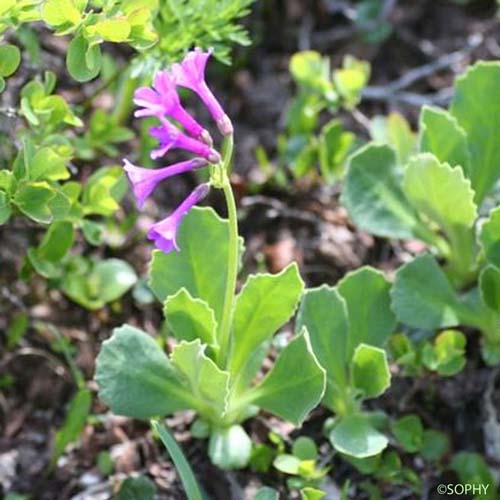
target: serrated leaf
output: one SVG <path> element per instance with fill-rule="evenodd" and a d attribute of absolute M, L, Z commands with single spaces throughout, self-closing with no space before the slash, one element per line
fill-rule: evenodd
<path fill-rule="evenodd" d="M 214 312 L 216 321 L 220 324 L 227 276 L 226 266 L 228 251 L 228 222 L 222 219 L 210 208 L 194 207 L 183 219 L 178 230 L 177 241 L 181 250 L 167 254 L 158 250 L 154 251 L 149 272 L 150 286 L 159 300 L 163 302 L 167 297 L 175 294 L 182 286 L 189 292 L 192 297 L 204 300 Z"/>
<path fill-rule="evenodd" d="M 352 375 L 353 385 L 360 390 L 365 398 L 372 398 L 383 394 L 390 385 L 391 377 L 386 354 L 384 350 L 367 344 L 360 344 L 355 349 L 352 360 Z"/>
<path fill-rule="evenodd" d="M 184 340 L 189 341 L 200 339 L 202 343 L 209 345 L 216 346 L 217 342 L 216 337 L 217 327 L 217 323 L 213 312 L 205 301 L 193 298 L 186 289 L 182 288 L 175 295 L 169 296 L 165 302 L 164 312 L 167 325 L 178 341 Z"/>
<path fill-rule="evenodd" d="M 488 218 L 481 227 L 479 238 L 483 251 L 487 260 L 496 266 L 500 268 L 500 206 L 491 211 Z"/>
<path fill-rule="evenodd" d="M 348 360 L 356 348 L 361 342 L 381 348 L 396 326 L 396 319 L 392 311 L 390 301 L 390 285 L 381 272 L 373 268 L 366 266 L 349 273 L 337 284 L 338 291 L 345 301 L 347 308 L 349 320 L 349 331 L 347 351 Z"/>
<path fill-rule="evenodd" d="M 491 98 L 498 92 L 498 81 L 500 81 L 500 63 L 480 61 L 470 68 L 462 75 L 456 79 L 454 96 L 451 103 L 450 110 L 466 133 L 470 149 L 471 159 L 470 177 L 475 194 L 475 200 L 479 206 L 500 176 L 500 150 L 497 146 L 500 129 L 500 100 Z"/>
<path fill-rule="evenodd" d="M 460 318 L 462 307 L 454 290 L 434 258 L 430 255 L 423 255 L 404 265 L 397 271 L 395 281 L 391 293 L 393 308 L 399 320 L 408 325 L 420 328 L 430 329 L 450 327 L 460 324 Z"/>
<path fill-rule="evenodd" d="M 146 333 L 129 325 L 125 325 L 119 328 L 115 329 L 111 338 L 103 342 L 101 349 L 96 361 L 96 373 L 95 378 L 99 388 L 99 397 L 116 414 L 142 419 L 146 419 L 166 415 L 178 410 L 192 408 L 190 398 L 182 386 L 178 375 L 165 354 L 154 340 Z"/>
<path fill-rule="evenodd" d="M 303 296 L 296 320 L 296 333 L 300 332 L 305 328 L 309 332 L 312 348 L 317 357 L 320 364 L 326 371 L 326 388 L 323 403 L 333 410 L 341 401 L 341 394 L 347 383 L 347 350 L 349 327 L 346 304 L 336 289 L 324 285 L 319 288 L 307 290 Z"/>
<path fill-rule="evenodd" d="M 210 411 L 215 412 L 216 417 L 222 417 L 226 410 L 226 406 L 229 387 L 229 373 L 221 370 L 212 360 L 205 355 L 205 347 L 201 344 L 199 339 L 189 342 L 183 341 L 175 346 L 172 352 L 171 359 L 173 366 L 181 373 L 186 389 L 190 391 L 196 399 L 200 401 L 201 406 L 209 405 Z M 211 417 L 210 413 L 207 417 Z"/>
<path fill-rule="evenodd" d="M 293 263 L 278 274 L 259 274 L 250 276 L 237 298 L 235 308 L 233 322 L 232 351 L 230 361 L 230 370 L 232 374 L 237 375 L 245 364 L 260 345 L 271 338 L 282 325 L 288 321 L 293 314 L 301 296 L 304 285 L 299 273 L 297 265 Z"/>
<path fill-rule="evenodd" d="M 439 162 L 436 157 L 428 153 L 424 153 L 414 157 L 409 162 L 404 174 L 403 187 L 406 194 L 413 205 L 422 213 L 435 222 L 449 235 L 453 235 L 457 228 L 468 228 L 473 225 L 477 217 L 477 208 L 474 202 L 474 193 L 471 188 L 469 180 L 465 178 L 463 170 L 458 167 L 451 168 L 448 164 Z"/>
<path fill-rule="evenodd" d="M 355 414 L 342 417 L 332 430 L 329 436 L 331 442 L 335 449 L 340 452 L 358 458 L 364 458 L 376 455 L 383 451 L 387 447 L 388 439 L 376 429 L 373 426 L 367 417 L 361 414 Z"/>
<path fill-rule="evenodd" d="M 410 238 L 413 234 L 413 229 L 417 222 L 416 214 L 401 190 L 396 173 L 396 159 L 393 151 L 390 147 L 383 145 L 369 144 L 356 152 L 349 161 L 344 189 L 341 199 L 354 222 L 362 229 L 379 236 L 397 238 Z"/>
<path fill-rule="evenodd" d="M 441 163 L 447 163 L 453 167 L 458 166 L 462 167 L 463 171 L 467 175 L 470 169 L 471 162 L 470 153 L 468 147 L 466 133 L 460 126 L 454 116 L 444 109 L 425 106 L 421 109 L 419 129 L 420 129 L 419 144 L 419 148 L 420 152 L 428 152 L 433 154 Z"/>
<path fill-rule="evenodd" d="M 297 425 L 301 424 L 310 411 L 320 402 L 325 390 L 325 372 L 318 362 L 311 348 L 308 334 L 305 328 L 302 333 L 294 338 L 282 351 L 271 370 L 253 390 L 253 403 L 274 414 Z M 300 370 L 296 369 L 300 365 Z"/>
<path fill-rule="evenodd" d="M 0 76 L 2 78 L 11 76 L 17 69 L 21 61 L 21 53 L 18 47 L 14 45 L 10 44 L 0 45 Z"/>

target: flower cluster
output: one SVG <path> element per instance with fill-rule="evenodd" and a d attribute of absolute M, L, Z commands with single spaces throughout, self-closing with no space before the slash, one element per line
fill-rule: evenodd
<path fill-rule="evenodd" d="M 186 110 L 181 103 L 176 87 L 183 87 L 191 90 L 197 94 L 207 108 L 223 135 L 229 135 L 233 133 L 231 121 L 205 82 L 205 68 L 212 51 L 203 52 L 199 48 L 187 54 L 182 62 L 174 65 L 168 70 L 159 71 L 155 76 L 152 87 L 142 87 L 137 89 L 134 95 L 134 102 L 139 108 L 135 113 L 136 117 L 154 116 L 159 119 L 161 125 L 150 128 L 150 134 L 158 140 L 158 147 L 151 152 L 151 159 L 163 157 L 170 149 L 177 148 L 186 150 L 195 154 L 195 158 L 158 169 L 149 169 L 136 166 L 124 159 L 124 168 L 131 183 L 139 208 L 143 205 L 145 200 L 154 190 L 160 181 L 179 174 L 207 166 L 210 163 L 219 163 L 221 159 L 220 155 L 212 146 L 212 140 L 209 133 Z M 167 253 L 173 249 L 179 250 L 176 240 L 176 233 L 183 216 L 198 202 L 206 196 L 209 190 L 209 183 L 198 186 L 166 219 L 152 225 L 148 231 L 147 237 L 154 242 L 156 247 Z M 182 127 L 183 131 L 167 119 L 172 119 Z"/>

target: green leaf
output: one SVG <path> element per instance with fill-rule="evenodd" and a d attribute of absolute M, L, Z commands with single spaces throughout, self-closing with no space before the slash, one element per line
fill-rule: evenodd
<path fill-rule="evenodd" d="M 383 451 L 387 446 L 388 440 L 384 435 L 374 428 L 369 420 L 365 415 L 359 414 L 352 414 L 341 418 L 330 433 L 329 437 L 332 444 L 337 451 L 358 458 L 364 458 L 376 455 Z"/>
<path fill-rule="evenodd" d="M 480 232 L 479 239 L 486 258 L 490 262 L 500 268 L 500 206 L 490 211 L 489 218 L 482 224 Z"/>
<path fill-rule="evenodd" d="M 419 328 L 430 329 L 449 327 L 459 325 L 462 307 L 456 294 L 440 267 L 431 255 L 423 255 L 404 265 L 397 271 L 395 282 L 391 292 L 393 308 L 399 320 L 408 325 Z"/>
<path fill-rule="evenodd" d="M 471 452 L 458 452 L 453 458 L 451 462 L 450 467 L 458 476 L 461 484 L 478 484 L 483 485 L 483 491 L 488 486 L 486 494 L 479 497 L 482 500 L 496 500 L 497 496 L 495 480 L 492 473 L 484 459 L 480 454 Z"/>
<path fill-rule="evenodd" d="M 363 397 L 368 398 L 376 397 L 384 393 L 386 389 L 390 386 L 391 377 L 387 360 L 386 353 L 383 349 L 364 344 L 360 344 L 355 349 L 352 361 L 352 376 L 354 386 L 362 392 Z"/>
<path fill-rule="evenodd" d="M 348 154 L 356 139 L 354 134 L 344 130 L 342 123 L 336 119 L 330 121 L 322 128 L 319 140 L 319 157 L 321 173 L 324 178 L 328 181 L 332 180 L 343 175 L 343 168 Z"/>
<path fill-rule="evenodd" d="M 397 163 L 401 166 L 405 165 L 411 155 L 414 153 L 416 140 L 414 134 L 405 118 L 400 114 L 396 112 L 392 112 L 387 117 L 379 116 L 373 118 L 370 124 L 370 135 L 374 141 L 391 146 L 396 153 Z"/>
<path fill-rule="evenodd" d="M 422 361 L 427 368 L 436 372 L 443 376 L 450 376 L 454 375 L 462 370 L 466 363 L 465 354 L 466 338 L 462 332 L 455 330 L 445 330 L 438 335 L 435 340 L 433 345 L 429 344 L 425 344 L 422 354 Z"/>
<path fill-rule="evenodd" d="M 278 470 L 286 474 L 295 475 L 299 473 L 299 468 L 301 463 L 301 459 L 293 455 L 287 454 L 282 454 L 277 456 L 273 462 L 273 466 Z"/>
<path fill-rule="evenodd" d="M 51 180 L 55 181 L 68 179 L 70 174 L 66 166 L 66 161 L 67 159 L 60 155 L 51 147 L 43 147 L 38 150 L 30 162 L 29 174 L 30 180 Z"/>
<path fill-rule="evenodd" d="M 51 211 L 48 204 L 54 197 L 56 193 L 46 182 L 29 182 L 21 185 L 16 192 L 13 200 L 21 212 L 22 212 L 30 218 L 40 223 L 50 223 L 53 218 Z"/>
<path fill-rule="evenodd" d="M 221 429 L 215 429 L 212 433 L 209 442 L 209 446 L 208 453 L 213 464 L 225 470 L 232 469 L 237 469 L 245 467 L 248 463 L 250 459 L 252 446 L 252 442 L 245 430 L 239 425 L 233 425 L 229 427 Z"/>
<path fill-rule="evenodd" d="M 428 153 L 423 153 L 411 159 L 404 173 L 403 187 L 409 199 L 418 210 L 439 225 L 449 236 L 454 234 L 457 228 L 470 228 L 474 223 L 477 217 L 477 210 L 474 200 L 474 193 L 471 188 L 469 180 L 465 178 L 463 170 L 458 167 L 451 168 L 448 164 L 439 162 L 436 157 Z"/>
<path fill-rule="evenodd" d="M 202 343 L 212 346 L 217 346 L 216 334 L 217 326 L 213 311 L 204 300 L 193 298 L 185 288 L 182 288 L 174 295 L 169 296 L 165 302 L 164 311 L 166 322 L 168 327 L 178 341 L 184 340 L 189 341 L 200 339 Z"/>
<path fill-rule="evenodd" d="M 29 324 L 29 317 L 26 313 L 22 312 L 17 314 L 13 316 L 12 321 L 10 322 L 6 332 L 7 343 L 6 346 L 8 350 L 14 348 L 25 334 L 28 328 Z"/>
<path fill-rule="evenodd" d="M 370 63 L 359 60 L 349 55 L 344 57 L 342 68 L 338 69 L 333 72 L 333 79 L 337 92 L 342 96 L 345 101 L 343 105 L 348 109 L 354 108 L 358 103 L 360 99 L 362 90 L 368 82 L 370 74 Z"/>
<path fill-rule="evenodd" d="M 299 436 L 294 442 L 292 448 L 292 454 L 301 460 L 317 460 L 318 454 L 317 447 L 315 443 L 311 438 L 304 436 Z"/>
<path fill-rule="evenodd" d="M 10 44 L 0 45 L 0 77 L 8 77 L 12 75 L 17 69 L 21 61 L 21 53 L 18 47 L 14 45 Z"/>
<path fill-rule="evenodd" d="M 9 199 L 6 193 L 2 191 L 0 191 L 0 225 L 4 224 L 9 219 L 12 212 L 12 211 Z"/>
<path fill-rule="evenodd" d="M 414 453 L 420 450 L 423 444 L 423 433 L 424 431 L 422 423 L 420 419 L 417 415 L 407 415 L 391 423 L 391 430 L 398 442 L 400 443 L 404 450 L 410 453 Z"/>
<path fill-rule="evenodd" d="M 373 268 L 366 266 L 347 274 L 339 283 L 337 287 L 340 294 L 345 301 L 347 308 L 349 320 L 349 332 L 347 353 L 349 359 L 358 345 L 363 343 L 379 347 L 383 346 L 393 331 L 396 325 L 396 318 L 391 309 L 390 298 L 390 285 L 381 272 Z"/>
<path fill-rule="evenodd" d="M 74 229 L 72 223 L 67 221 L 58 221 L 51 224 L 39 246 L 35 249 L 31 248 L 28 251 L 28 258 L 35 269 L 37 273 L 47 278 L 55 278 L 60 276 L 63 271 L 61 267 L 61 261 L 73 244 L 74 238 Z"/>
<path fill-rule="evenodd" d="M 158 250 L 154 251 L 150 271 L 150 286 L 159 300 L 163 302 L 168 297 L 177 293 L 179 289 L 184 287 L 192 297 L 201 299 L 207 303 L 214 312 L 216 321 L 220 324 L 222 312 L 227 272 L 226 266 L 228 251 L 228 222 L 222 219 L 210 208 L 194 207 L 184 218 L 181 223 L 177 235 L 177 241 L 181 250 L 177 252 L 166 254 Z"/>
<path fill-rule="evenodd" d="M 328 59 L 322 57 L 317 51 L 303 51 L 294 54 L 290 60 L 290 71 L 293 77 L 298 84 L 328 95 L 328 99 L 333 99 L 333 95 L 329 95 L 334 93 L 333 86 L 329 80 L 329 68 Z"/>
<path fill-rule="evenodd" d="M 461 166 L 466 176 L 470 170 L 471 160 L 467 142 L 467 136 L 454 117 L 448 111 L 438 108 L 424 106 L 421 111 L 420 118 L 420 125 L 419 148 L 420 152 L 425 152 L 432 153 L 441 163 L 447 163 L 453 167 L 457 166 Z"/>
<path fill-rule="evenodd" d="M 393 150 L 388 146 L 372 144 L 368 144 L 352 155 L 349 161 L 345 185 L 341 200 L 346 207 L 351 217 L 358 227 L 378 236 L 396 238 L 410 238 L 413 234 L 413 229 L 417 222 L 416 214 L 406 199 L 401 189 L 396 173 L 396 160 Z"/>
<path fill-rule="evenodd" d="M 129 290 L 137 281 L 137 275 L 131 266 L 126 262 L 122 260 L 113 258 L 97 262 L 88 278 L 90 289 L 97 291 L 98 298 L 105 303 L 114 301 L 119 298 Z"/>
<path fill-rule="evenodd" d="M 90 46 L 88 42 L 82 34 L 78 34 L 69 44 L 66 59 L 66 66 L 71 76 L 76 80 L 80 82 L 85 82 L 93 79 L 99 74 L 101 67 L 101 48 L 97 45 Z"/>
<path fill-rule="evenodd" d="M 71 400 L 63 425 L 57 432 L 55 436 L 50 464 L 51 470 L 56 464 L 58 459 L 64 451 L 67 445 L 79 439 L 84 428 L 91 409 L 92 399 L 92 394 L 88 389 L 84 388 L 79 390 Z"/>
<path fill-rule="evenodd" d="M 261 344 L 270 339 L 282 325 L 288 321 L 293 314 L 300 298 L 304 285 L 299 273 L 297 265 L 293 263 L 278 274 L 259 274 L 250 276 L 237 297 L 234 314 L 233 324 L 232 351 L 230 361 L 230 370 L 233 375 L 239 374 L 242 368 Z"/>
<path fill-rule="evenodd" d="M 450 110 L 466 133 L 470 149 L 471 159 L 470 177 L 475 194 L 475 201 L 479 206 L 499 177 L 500 150 L 497 146 L 500 129 L 500 100 L 491 98 L 497 93 L 500 76 L 500 63 L 480 61 L 470 68 L 455 81 L 455 93 L 451 104 Z"/>
<path fill-rule="evenodd" d="M 73 0 L 46 0 L 43 5 L 42 12 L 42 19 L 48 24 L 54 26 L 59 26 L 67 24 L 74 25 L 80 22 L 82 16 L 79 10 L 77 9 Z"/>
<path fill-rule="evenodd" d="M 199 339 L 189 342 L 183 341 L 174 347 L 171 357 L 172 363 L 181 375 L 185 382 L 186 390 L 189 390 L 204 406 L 208 405 L 211 412 L 213 411 L 217 417 L 221 418 L 226 410 L 229 387 L 229 373 L 220 369 L 212 360 L 205 355 L 205 347 L 201 344 Z M 212 416 L 209 413 L 207 417 Z"/>
<path fill-rule="evenodd" d="M 450 445 L 448 437 L 444 433 L 430 429 L 424 431 L 422 445 L 420 449 L 420 453 L 424 458 L 425 460 L 432 461 L 439 461 L 449 451 Z"/>
<path fill-rule="evenodd" d="M 492 310 L 500 314 L 500 269 L 492 265 L 488 265 L 481 272 L 479 280 L 479 284 L 482 300 Z"/>
<path fill-rule="evenodd" d="M 323 403 L 331 409 L 335 409 L 337 405 L 341 404 L 341 394 L 347 384 L 347 348 L 349 328 L 346 305 L 339 293 L 333 288 L 324 285 L 319 288 L 307 290 L 303 296 L 296 320 L 296 333 L 300 332 L 305 328 L 309 332 L 312 348 L 321 366 L 326 369 L 326 388 Z"/>
<path fill-rule="evenodd" d="M 94 25 L 89 26 L 86 28 L 88 33 L 92 35 L 96 34 L 103 38 L 104 40 L 117 43 L 126 41 L 129 37 L 131 31 L 131 27 L 128 21 L 123 18 L 116 18 L 112 19 L 107 19 L 98 22 Z"/>
<path fill-rule="evenodd" d="M 319 500 L 323 499 L 326 495 L 326 493 L 318 489 L 310 487 L 306 487 L 306 488 L 301 489 L 300 494 L 301 492 L 301 500 Z"/>
<path fill-rule="evenodd" d="M 127 184 L 122 167 L 104 167 L 95 171 L 88 179 L 83 190 L 82 197 L 82 201 L 86 214 L 99 214 L 105 216 L 112 215 L 119 207 L 118 203 L 126 191 Z"/>
<path fill-rule="evenodd" d="M 156 421 L 152 421 L 151 423 L 154 430 L 159 436 L 167 450 L 173 462 L 182 482 L 186 495 L 189 500 L 203 500 L 203 496 L 202 491 L 190 466 L 180 447 L 168 429 L 163 425 Z M 137 500 L 142 500 L 142 496 Z"/>
<path fill-rule="evenodd" d="M 253 498 L 253 500 L 279 500 L 279 492 L 276 490 L 272 488 L 268 487 L 261 487 L 257 492 Z"/>
<path fill-rule="evenodd" d="M 101 350 L 96 361 L 96 372 L 95 379 L 99 387 L 99 397 L 116 414 L 142 419 L 146 419 L 166 415 L 178 410 L 192 408 L 191 401 L 192 397 L 182 387 L 180 378 L 165 354 L 154 340 L 146 333 L 129 325 L 125 325 L 114 330 L 111 338 L 103 342 Z"/>
<path fill-rule="evenodd" d="M 253 390 L 253 402 L 262 408 L 280 417 L 297 425 L 301 424 L 311 410 L 320 402 L 325 390 L 325 371 L 319 364 L 311 348 L 308 334 L 305 328 L 302 333 L 294 338 L 283 350 L 271 370 Z M 296 370 L 299 365 L 301 370 Z"/>
<path fill-rule="evenodd" d="M 137 477 L 130 477 L 124 480 L 120 487 L 120 489 L 117 494 L 115 500 L 154 500 L 156 495 L 156 488 L 155 483 L 145 476 L 141 476 Z"/>

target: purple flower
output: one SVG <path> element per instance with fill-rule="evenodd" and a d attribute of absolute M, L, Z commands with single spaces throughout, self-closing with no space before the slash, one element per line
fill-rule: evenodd
<path fill-rule="evenodd" d="M 197 186 L 192 192 L 177 208 L 172 214 L 165 219 L 152 225 L 147 234 L 148 239 L 152 240 L 157 248 L 167 253 L 173 250 L 180 251 L 176 241 L 176 237 L 178 228 L 182 219 L 191 208 L 208 194 L 210 187 L 208 183 Z"/>
<path fill-rule="evenodd" d="M 166 154 L 171 148 L 178 148 L 190 151 L 204 158 L 213 163 L 218 163 L 221 159 L 219 153 L 204 143 L 188 136 L 182 132 L 171 123 L 166 120 L 161 124 L 163 125 L 150 128 L 150 134 L 159 140 L 159 147 L 155 149 L 151 152 L 151 158 L 156 159 Z"/>
<path fill-rule="evenodd" d="M 206 84 L 204 74 L 207 61 L 212 53 L 212 50 L 205 52 L 198 48 L 188 53 L 182 62 L 173 64 L 171 69 L 170 74 L 176 85 L 187 88 L 195 92 L 200 98 L 208 109 L 214 120 L 215 120 L 220 131 L 224 135 L 228 135 L 233 133 L 233 127 L 229 118 L 225 113 L 222 107 Z"/>
<path fill-rule="evenodd" d="M 141 87 L 136 90 L 134 94 L 134 103 L 141 108 L 134 113 L 135 117 L 155 116 L 164 121 L 165 115 L 174 119 L 192 136 L 200 139 L 210 145 L 212 144 L 209 133 L 185 110 L 180 101 L 175 84 L 167 71 L 161 71 L 156 74 L 152 88 L 148 87 Z"/>
<path fill-rule="evenodd" d="M 142 207 L 146 198 L 153 192 L 159 182 L 167 178 L 202 167 L 207 166 L 207 161 L 203 158 L 195 158 L 190 160 L 178 163 L 159 169 L 152 169 L 142 168 L 134 165 L 126 159 L 124 161 L 124 168 L 131 183 L 138 207 Z"/>

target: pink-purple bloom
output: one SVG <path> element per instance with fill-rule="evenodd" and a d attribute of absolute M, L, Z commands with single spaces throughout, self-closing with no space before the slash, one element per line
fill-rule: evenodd
<path fill-rule="evenodd" d="M 149 230 L 147 235 L 148 239 L 154 241 L 156 247 L 167 253 L 174 249 L 180 251 L 176 240 L 177 230 L 182 219 L 191 208 L 208 194 L 211 185 L 207 183 L 198 186 L 176 209 L 172 214 L 165 219 L 152 225 Z"/>
<path fill-rule="evenodd" d="M 206 83 L 205 78 L 205 69 L 207 61 L 212 53 L 212 50 L 205 52 L 198 48 L 188 53 L 182 62 L 173 64 L 170 73 L 172 79 L 176 85 L 189 89 L 197 94 L 206 106 L 217 125 L 220 131 L 224 135 L 228 135 L 233 133 L 232 123 L 220 104 Z"/>
<path fill-rule="evenodd" d="M 186 150 L 205 158 L 211 162 L 216 163 L 220 161 L 220 157 L 219 153 L 205 143 L 192 138 L 186 135 L 174 125 L 166 120 L 161 126 L 150 127 L 150 133 L 153 137 L 157 138 L 159 142 L 159 146 L 151 152 L 151 158 L 156 159 L 162 157 L 172 148 L 177 148 Z"/>
<path fill-rule="evenodd" d="M 158 169 L 150 169 L 139 167 L 124 159 L 124 169 L 131 183 L 138 207 L 142 207 L 145 201 L 161 181 L 170 177 L 206 166 L 209 163 L 219 163 L 222 157 L 212 146 L 212 140 L 209 134 L 183 107 L 176 87 L 186 87 L 197 93 L 216 122 L 221 133 L 225 135 L 232 134 L 233 128 L 227 115 L 205 82 L 205 67 L 211 51 L 203 52 L 198 48 L 186 55 L 182 63 L 173 65 L 170 71 L 163 70 L 157 73 L 151 87 L 142 87 L 137 89 L 134 95 L 134 103 L 140 108 L 133 114 L 137 117 L 154 116 L 160 121 L 159 125 L 150 128 L 149 133 L 159 141 L 158 147 L 152 150 L 151 159 L 158 159 L 174 148 L 182 149 L 195 154 L 195 158 Z M 179 249 L 176 239 L 177 231 L 182 219 L 191 208 L 208 194 L 210 183 L 199 185 L 166 219 L 151 225 L 146 236 L 154 242 L 157 248 L 167 253 Z M 174 120 L 183 127 L 185 133 L 169 120 Z"/>
<path fill-rule="evenodd" d="M 143 206 L 144 202 L 154 190 L 159 182 L 167 178 L 196 169 L 207 165 L 207 161 L 202 158 L 195 158 L 190 160 L 181 162 L 165 167 L 158 169 L 151 169 L 139 167 L 134 165 L 126 159 L 124 161 L 124 169 L 132 185 L 133 190 L 139 209 Z"/>
<path fill-rule="evenodd" d="M 211 139 L 209 134 L 183 107 L 177 92 L 175 84 L 171 77 L 165 69 L 156 74 L 152 88 L 148 87 L 141 87 L 136 90 L 134 94 L 134 103 L 141 108 L 137 110 L 133 115 L 137 117 L 156 116 L 163 122 L 166 116 L 169 116 L 178 122 L 188 134 L 211 145 Z"/>

